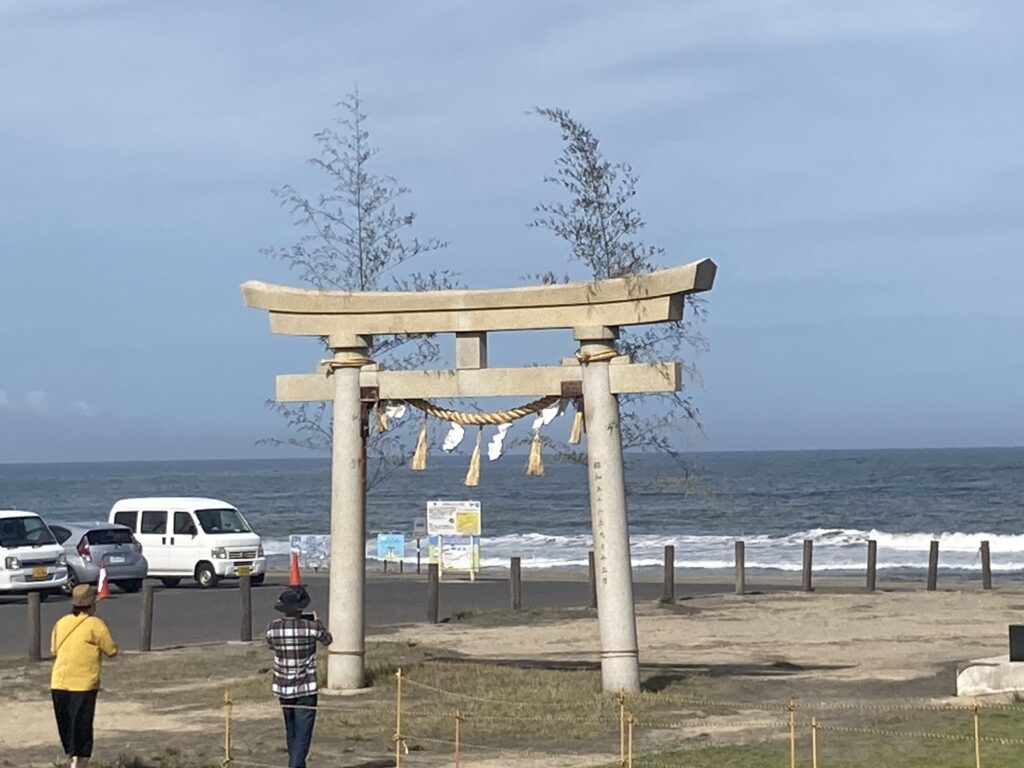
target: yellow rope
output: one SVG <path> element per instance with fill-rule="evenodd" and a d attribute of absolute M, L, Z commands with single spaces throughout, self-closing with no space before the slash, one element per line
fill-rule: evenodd
<path fill-rule="evenodd" d="M 590 363 L 610 361 L 612 359 L 620 356 L 616 350 L 612 349 L 607 349 L 602 351 L 591 353 L 586 353 L 581 350 L 576 355 L 578 362 L 582 365 L 586 365 Z"/>
<path fill-rule="evenodd" d="M 480 426 L 505 424 L 538 412 L 561 400 L 561 395 L 553 395 L 544 397 L 519 407 L 507 410 L 485 413 L 457 411 L 441 408 L 425 400 L 405 400 L 408 404 L 422 411 L 431 417 L 463 426 Z"/>
<path fill-rule="evenodd" d="M 352 354 L 341 360 L 334 358 L 320 361 L 326 370 L 326 375 L 330 376 L 336 369 L 345 368 L 361 368 L 366 365 L 373 363 L 372 358 L 356 354 Z"/>

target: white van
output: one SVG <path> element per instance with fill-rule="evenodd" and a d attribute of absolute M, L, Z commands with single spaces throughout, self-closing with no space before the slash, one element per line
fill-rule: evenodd
<path fill-rule="evenodd" d="M 114 504 L 109 515 L 109 522 L 127 526 L 141 545 L 149 565 L 148 576 L 160 578 L 167 587 L 177 586 L 183 578 L 194 578 L 202 588 L 213 588 L 222 578 L 237 578 L 242 568 L 249 568 L 253 585 L 260 585 L 265 578 L 266 561 L 261 540 L 238 510 L 226 502 L 214 499 L 191 497 L 121 499 Z"/>
<path fill-rule="evenodd" d="M 0 510 L 0 590 L 0 594 L 23 593 L 39 590 L 42 599 L 52 594 L 59 593 L 68 580 L 68 574 L 64 550 L 40 516 L 32 512 L 12 510 Z"/>

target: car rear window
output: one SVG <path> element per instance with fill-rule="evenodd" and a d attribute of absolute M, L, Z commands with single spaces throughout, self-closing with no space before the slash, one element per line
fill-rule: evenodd
<path fill-rule="evenodd" d="M 130 531 L 123 529 L 97 529 L 89 531 L 87 535 L 88 543 L 93 546 L 100 545 L 107 545 L 131 543 L 133 541 L 133 537 Z"/>

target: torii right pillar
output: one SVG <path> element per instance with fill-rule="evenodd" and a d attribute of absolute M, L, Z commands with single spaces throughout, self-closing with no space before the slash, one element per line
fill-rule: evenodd
<path fill-rule="evenodd" d="M 638 693 L 640 689 L 639 662 L 623 463 L 618 397 L 611 392 L 609 373 L 610 360 L 616 356 L 614 342 L 618 336 L 618 328 L 575 328 L 573 337 L 580 342 L 579 355 L 586 428 L 590 499 L 595 559 L 598 617 L 601 651 L 602 688 L 609 693 Z"/>

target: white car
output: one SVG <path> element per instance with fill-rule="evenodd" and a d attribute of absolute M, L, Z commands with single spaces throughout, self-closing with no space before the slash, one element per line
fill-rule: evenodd
<path fill-rule="evenodd" d="M 32 512 L 15 510 L 0 510 L 0 594 L 24 593 L 38 591 L 42 600 L 52 594 L 58 594 L 67 583 L 68 575 L 64 550 L 40 516 Z"/>
<path fill-rule="evenodd" d="M 183 578 L 194 578 L 201 588 L 215 587 L 221 579 L 238 577 L 245 569 L 250 573 L 252 585 L 260 585 L 265 578 L 266 561 L 261 540 L 236 508 L 222 500 L 194 497 L 154 497 L 117 500 L 110 511 L 109 522 L 127 526 L 141 546 L 148 565 L 148 576 L 160 578 L 167 587 L 177 586 Z"/>

